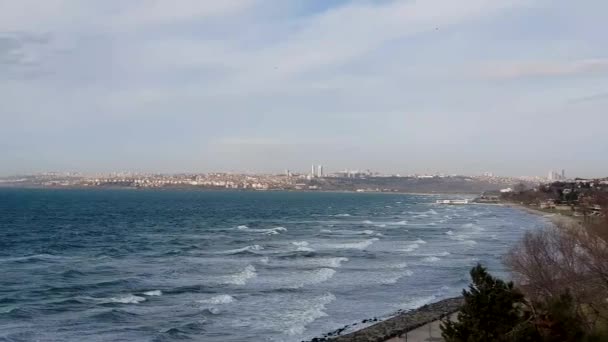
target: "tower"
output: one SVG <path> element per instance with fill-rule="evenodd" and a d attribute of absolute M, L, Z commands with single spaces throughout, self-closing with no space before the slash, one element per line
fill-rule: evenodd
<path fill-rule="evenodd" d="M 324 177 L 323 167 L 322 165 L 318 165 L 317 168 L 317 177 L 321 177 L 320 178 Z"/>
<path fill-rule="evenodd" d="M 316 165 L 312 164 L 311 169 L 311 178 L 315 177 L 315 166 Z"/>

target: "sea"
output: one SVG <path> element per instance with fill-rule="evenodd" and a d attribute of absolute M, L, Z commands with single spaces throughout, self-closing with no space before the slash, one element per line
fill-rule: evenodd
<path fill-rule="evenodd" d="M 510 276 L 502 263 L 503 256 L 526 232 L 547 225 L 545 218 L 507 207 L 487 205 L 436 205 L 436 199 L 471 198 L 459 196 L 353 193 L 202 191 L 184 190 L 77 189 L 0 189 L 0 341 L 303 341 L 371 317 L 387 318 L 400 310 L 408 310 L 460 294 L 469 283 L 469 270 L 479 262 L 495 275 L 506 278 Z"/>

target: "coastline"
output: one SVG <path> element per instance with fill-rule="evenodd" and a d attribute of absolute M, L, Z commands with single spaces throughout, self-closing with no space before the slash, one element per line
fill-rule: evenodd
<path fill-rule="evenodd" d="M 313 338 L 310 342 L 334 341 L 339 342 L 384 342 L 402 340 L 404 335 L 428 324 L 437 323 L 442 319 L 456 313 L 459 309 L 463 302 L 463 297 L 455 297 L 433 303 L 411 310 L 405 312 L 401 311 L 391 318 L 381 321 L 373 325 L 342 335 L 341 333 L 348 329 L 355 327 L 360 323 L 355 323 L 326 334 L 319 338 Z M 503 202 L 489 205 L 502 206 L 523 211 L 530 214 L 544 217 L 549 219 L 553 223 L 560 220 L 580 224 L 580 221 L 573 217 L 550 213 L 519 204 Z M 377 317 L 371 319 L 363 320 L 361 323 L 367 323 L 371 321 L 377 321 Z"/>
<path fill-rule="evenodd" d="M 430 323 L 440 320 L 457 312 L 464 302 L 462 296 L 446 299 L 411 310 L 398 312 L 395 316 L 359 330 L 342 335 L 345 330 L 354 327 L 360 323 L 355 323 L 326 334 L 318 338 L 314 338 L 309 342 L 323 342 L 327 341 L 344 342 L 384 342 L 391 339 L 400 337 L 418 328 Z M 362 320 L 363 324 L 377 320 L 377 318 Z"/>

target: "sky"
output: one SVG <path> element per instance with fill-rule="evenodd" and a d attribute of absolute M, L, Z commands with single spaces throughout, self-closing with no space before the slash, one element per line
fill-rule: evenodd
<path fill-rule="evenodd" d="M 546 175 L 550 169 L 565 169 L 569 176 L 608 176 L 608 41 L 606 18 L 608 0 L 374 0 L 221 0 L 0 0 L 0 175 L 49 171 L 105 172 L 116 171 L 155 172 L 256 172 L 307 171 L 311 164 L 323 164 L 326 170 L 365 169 L 390 173 L 444 173 L 477 174 L 488 171 L 501 175 Z"/>

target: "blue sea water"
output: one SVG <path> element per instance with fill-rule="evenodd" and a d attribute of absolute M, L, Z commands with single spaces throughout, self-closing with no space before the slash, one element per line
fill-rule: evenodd
<path fill-rule="evenodd" d="M 546 224 L 544 219 L 510 208 L 484 205 L 444 206 L 433 204 L 438 196 L 370 194 L 272 192 L 219 192 L 144 190 L 74 190 L 0 189 L 0 341 L 171 341 L 188 339 L 196 341 L 298 341 L 311 338 L 372 316 L 384 316 L 401 309 L 409 309 L 459 294 L 468 283 L 468 270 L 479 261 L 495 274 L 507 277 L 500 258 L 525 232 Z"/>

